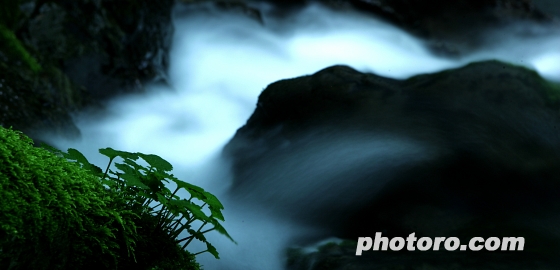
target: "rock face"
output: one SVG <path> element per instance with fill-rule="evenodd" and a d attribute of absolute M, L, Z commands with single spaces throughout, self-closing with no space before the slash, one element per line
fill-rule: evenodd
<path fill-rule="evenodd" d="M 551 20 L 550 16 L 546 14 L 546 10 L 538 10 L 531 0 L 462 0 L 448 1 L 426 0 L 353 0 L 353 4 L 359 8 L 380 15 L 390 21 L 428 40 L 428 45 L 438 52 L 450 55 L 457 55 L 495 40 L 486 40 L 487 30 L 495 30 L 501 27 L 510 26 L 517 23 L 542 23 Z"/>
<path fill-rule="evenodd" d="M 34 130 L 48 129 L 64 133 L 69 128 L 77 133 L 68 113 L 87 105 L 91 105 L 121 93 L 142 91 L 142 83 L 148 80 L 164 79 L 168 60 L 167 54 L 172 36 L 171 11 L 174 1 L 170 0 L 156 1 L 115 1 L 107 0 L 99 1 L 81 0 L 77 1 L 59 0 L 52 1 L 36 0 L 24 0 L 20 1 L 4 1 L 0 15 L 0 125 L 14 127 L 32 135 Z"/>
<path fill-rule="evenodd" d="M 446 256 L 446 264 L 461 259 L 469 260 L 481 254 L 476 261 L 498 263 L 504 259 L 529 263 L 552 260 L 560 249 L 560 231 L 556 228 L 560 217 L 560 170 L 558 163 L 560 155 L 560 86 L 546 81 L 531 70 L 495 61 L 475 63 L 456 69 L 398 80 L 358 72 L 346 66 L 329 67 L 312 75 L 277 82 L 268 86 L 260 96 L 255 112 L 224 149 L 224 155 L 232 160 L 234 176 L 231 196 L 263 207 L 277 214 L 328 230 L 334 235 L 354 240 L 380 232 L 389 237 L 405 237 L 414 232 L 417 237 L 458 237 L 464 241 L 476 236 L 487 237 L 526 237 L 526 251 L 495 256 L 487 253 L 468 252 L 449 256 L 448 252 L 435 252 L 427 257 L 403 257 L 408 260 Z"/>
<path fill-rule="evenodd" d="M 503 33 L 504 28 L 525 25 L 548 27 L 553 31 L 558 28 L 558 22 L 554 23 L 555 8 L 549 9 L 550 4 L 541 2 L 545 0 L 456 0 L 450 1 L 428 0 L 352 0 L 348 1 L 334 0 L 291 0 L 287 1 L 263 0 L 274 3 L 289 10 L 310 2 L 320 2 L 335 9 L 355 9 L 372 14 L 396 25 L 425 40 L 427 45 L 433 52 L 447 56 L 460 56 L 484 46 L 491 45 L 500 40 L 497 36 Z M 532 33 L 530 29 L 523 29 L 523 34 Z"/>

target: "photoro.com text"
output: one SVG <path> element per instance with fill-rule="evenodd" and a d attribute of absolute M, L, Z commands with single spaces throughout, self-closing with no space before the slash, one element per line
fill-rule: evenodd
<path fill-rule="evenodd" d="M 498 250 L 505 251 L 522 251 L 526 240 L 522 237 L 505 237 L 501 238 L 495 237 L 490 237 L 486 239 L 482 237 L 474 237 L 469 240 L 468 244 L 461 244 L 460 238 L 454 237 L 433 237 L 423 237 L 419 238 L 415 237 L 415 233 L 411 233 L 406 239 L 401 237 L 394 237 L 390 239 L 382 236 L 381 232 L 377 232 L 374 239 L 370 237 L 359 237 L 356 250 L 356 256 L 361 256 L 363 251 L 388 251 L 386 250 L 399 251 L 405 249 L 409 251 L 423 251 L 432 250 L 436 251 L 441 250 L 453 251 L 457 250 L 464 251 L 468 250 L 475 251 L 487 250 L 488 251 L 494 251 Z"/>

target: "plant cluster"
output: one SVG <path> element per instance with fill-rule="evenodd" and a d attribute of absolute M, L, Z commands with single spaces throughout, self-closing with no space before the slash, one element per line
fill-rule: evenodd
<path fill-rule="evenodd" d="M 80 269 L 86 266 L 104 269 L 199 269 L 194 256 L 184 248 L 196 238 L 205 243 L 207 248 L 198 253 L 208 252 L 219 258 L 217 250 L 203 237 L 205 233 L 215 230 L 233 240 L 219 222 L 225 219 L 221 212 L 223 206 L 215 196 L 198 187 L 180 180 L 171 174 L 172 166 L 159 156 L 113 150 L 109 147 L 99 151 L 110 159 L 105 171 L 91 163 L 78 151 L 71 148 L 66 153 L 45 145 L 41 148 L 34 147 L 31 140 L 21 132 L 0 128 L 0 196 L 4 199 L 0 204 L 0 269 Z M 176 193 L 182 189 L 191 194 L 189 199 L 181 199 Z M 177 186 L 172 193 L 166 184 Z M 148 165 L 144 166 L 136 162 L 140 158 Z M 185 238 L 178 239 L 183 232 L 189 233 Z M 197 222 L 203 224 L 197 228 L 192 227 Z"/>
<path fill-rule="evenodd" d="M 135 213 L 154 215 L 158 221 L 155 230 L 168 232 L 171 238 L 176 239 L 184 232 L 188 232 L 190 236 L 175 241 L 182 246 L 183 250 L 194 238 L 206 243 L 207 249 L 194 254 L 196 255 L 206 252 L 210 253 L 219 260 L 219 255 L 215 248 L 204 237 L 205 233 L 215 230 L 234 241 L 220 223 L 225 218 L 221 212 L 224 208 L 220 201 L 212 194 L 197 186 L 190 184 L 175 177 L 171 172 L 173 168 L 171 164 L 157 155 L 120 151 L 109 148 L 100 149 L 99 152 L 109 158 L 109 163 L 104 171 L 100 168 L 92 164 L 76 149 L 70 149 L 65 153 L 49 148 L 69 160 L 77 162 L 83 168 L 100 177 L 102 183 L 112 192 L 119 195 Z M 182 199 L 176 194 L 182 189 L 186 191 L 191 195 L 188 199 Z M 193 229 L 192 223 L 200 220 L 202 224 L 197 230 Z M 141 165 L 136 161 L 140 158 L 147 162 L 148 167 Z M 176 186 L 173 192 L 164 185 L 172 183 Z M 115 158 L 121 158 L 123 162 L 115 162 Z M 113 163 L 117 170 L 110 169 Z M 207 225 L 212 227 L 203 230 Z M 209 210 L 209 214 L 205 213 L 205 209 Z"/>

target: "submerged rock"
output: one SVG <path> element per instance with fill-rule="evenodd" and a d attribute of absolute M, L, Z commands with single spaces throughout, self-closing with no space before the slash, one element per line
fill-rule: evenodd
<path fill-rule="evenodd" d="M 261 95 L 254 113 L 224 149 L 224 155 L 232 160 L 234 182 L 230 193 L 233 198 L 257 205 L 278 215 L 330 231 L 332 235 L 353 240 L 379 232 L 388 237 L 405 237 L 414 232 L 417 237 L 458 237 L 466 242 L 473 237 L 526 237 L 525 251 L 508 253 L 476 252 L 453 253 L 444 251 L 423 253 L 405 251 L 391 256 L 369 251 L 376 259 L 368 261 L 364 269 L 369 269 L 381 261 L 404 257 L 414 265 L 423 261 L 445 258 L 439 268 L 454 262 L 476 261 L 473 267 L 490 265 L 509 266 L 502 260 L 519 261 L 525 266 L 550 265 L 560 250 L 560 175 L 558 163 L 560 156 L 560 86 L 544 80 L 534 71 L 496 61 L 488 61 L 470 64 L 461 68 L 396 80 L 356 71 L 346 66 L 332 66 L 309 76 L 279 81 L 268 86 Z M 362 263 L 368 259 L 351 255 L 351 259 Z M 335 267 L 318 269 L 351 269 Z"/>

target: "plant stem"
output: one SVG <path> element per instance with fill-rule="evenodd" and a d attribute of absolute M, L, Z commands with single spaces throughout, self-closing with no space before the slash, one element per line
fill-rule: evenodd
<path fill-rule="evenodd" d="M 193 235 L 180 239 L 176 240 L 177 243 L 179 243 L 183 241 L 187 240 L 194 237 Z"/>
<path fill-rule="evenodd" d="M 208 252 L 208 248 L 207 250 L 202 251 L 195 254 L 192 255 L 195 256 L 205 252 Z"/>
<path fill-rule="evenodd" d="M 190 239 L 183 245 L 183 249 L 185 249 L 188 244 L 190 244 L 190 243 L 194 238 L 194 237 Z M 207 223 L 207 221 L 205 221 L 197 231 L 198 234 Z"/>
<path fill-rule="evenodd" d="M 115 157 L 111 158 L 110 159 L 109 163 L 105 171 L 104 175 L 102 179 L 106 179 L 104 178 L 106 177 L 111 164 L 114 158 Z"/>
<path fill-rule="evenodd" d="M 179 243 L 186 240 L 195 237 L 191 235 L 191 236 L 186 237 L 179 240 L 176 240 L 177 243 Z M 200 233 L 204 234 L 213 230 L 215 230 L 215 226 L 214 228 L 212 228 L 202 232 Z"/>
<path fill-rule="evenodd" d="M 151 208 L 154 209 L 155 212 L 155 208 L 156 208 L 163 205 L 164 204 L 160 203 L 156 205 Z"/>

